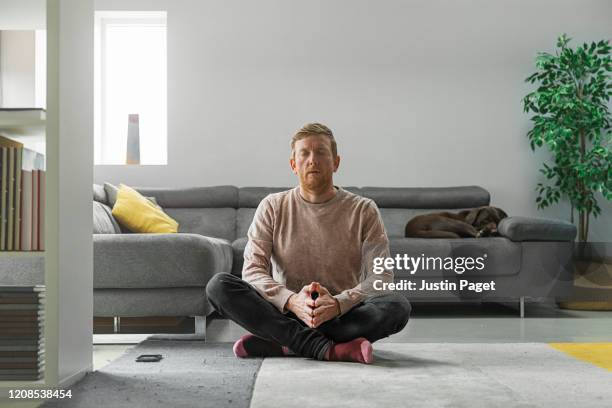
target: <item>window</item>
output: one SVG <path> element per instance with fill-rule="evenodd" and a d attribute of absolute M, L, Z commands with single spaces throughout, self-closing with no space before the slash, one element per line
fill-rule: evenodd
<path fill-rule="evenodd" d="M 121 164 L 132 163 L 144 165 L 167 165 L 167 68 L 166 35 L 166 12 L 97 11 L 95 19 L 94 70 L 95 81 L 94 86 L 95 101 L 94 106 L 94 151 L 95 164 Z M 130 121 L 130 147 L 128 153 L 128 117 Z M 139 155 L 139 161 L 132 160 Z"/>

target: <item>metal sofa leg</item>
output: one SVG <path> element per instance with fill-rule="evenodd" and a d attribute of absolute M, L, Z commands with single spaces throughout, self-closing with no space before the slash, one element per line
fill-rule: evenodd
<path fill-rule="evenodd" d="M 113 332 L 116 334 L 120 332 L 120 317 L 118 316 L 114 316 L 113 319 Z"/>
<path fill-rule="evenodd" d="M 520 317 L 523 318 L 524 318 L 525 314 L 525 297 L 523 296 L 522 295 L 519 299 L 519 303 Z"/>
<path fill-rule="evenodd" d="M 205 316 L 196 316 L 194 317 L 195 321 L 195 333 L 196 335 L 200 335 L 206 338 L 207 317 Z"/>

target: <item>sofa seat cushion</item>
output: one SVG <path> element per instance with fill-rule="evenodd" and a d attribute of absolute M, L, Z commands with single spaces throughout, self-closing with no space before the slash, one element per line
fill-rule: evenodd
<path fill-rule="evenodd" d="M 518 274 L 521 267 L 522 248 L 520 243 L 516 243 L 501 237 L 488 237 L 486 238 L 429 239 L 419 238 L 390 238 L 390 248 L 391 256 L 395 258 L 398 254 L 403 260 L 404 254 L 412 258 L 421 258 L 421 265 L 428 261 L 430 265 L 422 266 L 412 275 L 410 270 L 405 270 L 402 262 L 402 269 L 395 268 L 395 279 L 442 277 L 462 277 L 466 278 L 478 276 L 509 276 Z M 474 258 L 470 265 L 465 264 L 465 258 Z M 446 265 L 439 265 L 446 261 Z M 453 261 L 448 261 L 449 257 Z M 409 262 L 409 266 L 414 265 Z"/>
<path fill-rule="evenodd" d="M 244 262 L 244 258 L 243 257 L 245 248 L 249 238 L 244 237 L 236 240 L 232 243 L 233 253 L 232 275 L 233 274 L 241 278 L 242 274 L 242 270 Z"/>
<path fill-rule="evenodd" d="M 203 287 L 215 273 L 232 271 L 232 246 L 228 241 L 195 234 L 176 233 L 164 234 L 135 234 L 94 234 L 94 289 L 113 288 L 152 288 L 175 287 Z"/>
<path fill-rule="evenodd" d="M 125 289 L 99 289 L 94 291 L 93 298 L 93 315 L 101 317 L 111 317 L 115 316 L 126 317 L 167 316 L 206 316 L 213 310 L 207 301 L 205 287 L 187 287 L 185 288 Z"/>

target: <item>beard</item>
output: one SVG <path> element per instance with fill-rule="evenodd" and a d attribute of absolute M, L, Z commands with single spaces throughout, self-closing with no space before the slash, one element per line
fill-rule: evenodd
<path fill-rule="evenodd" d="M 300 183 L 304 188 L 308 190 L 316 193 L 320 193 L 324 192 L 328 189 L 333 185 L 333 179 L 331 174 L 319 173 L 315 175 L 309 175 L 305 174 L 300 176 Z"/>

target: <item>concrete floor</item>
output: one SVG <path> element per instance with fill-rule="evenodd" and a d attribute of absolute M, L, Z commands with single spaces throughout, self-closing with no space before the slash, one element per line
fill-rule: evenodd
<path fill-rule="evenodd" d="M 550 303 L 526 303 L 525 318 L 521 319 L 518 314 L 518 304 L 485 303 L 483 304 L 414 304 L 410 323 L 403 331 L 379 342 L 426 343 L 491 343 L 510 342 L 514 343 L 527 342 L 612 342 L 612 311 L 573 311 L 560 309 Z M 148 334 L 128 334 L 124 335 L 94 335 L 94 370 L 99 369 L 148 336 Z M 224 319 L 215 319 L 210 324 L 207 331 L 207 339 L 211 342 L 232 342 L 245 333 L 243 329 L 232 322 Z"/>

